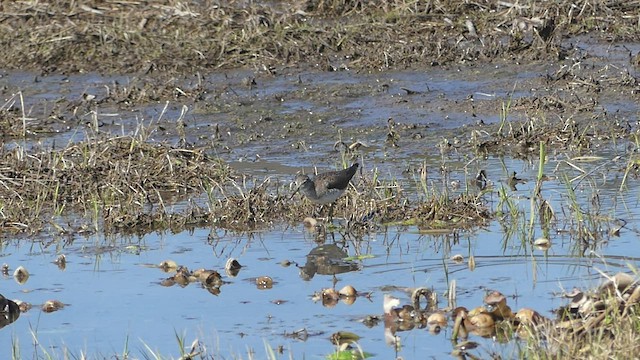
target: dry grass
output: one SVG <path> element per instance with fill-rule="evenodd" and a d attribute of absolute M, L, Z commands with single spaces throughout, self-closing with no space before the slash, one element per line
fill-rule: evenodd
<path fill-rule="evenodd" d="M 444 1 L 430 2 L 401 0 L 389 1 L 297 0 L 264 3 L 240 1 L 207 2 L 170 0 L 158 3 L 110 1 L 69 2 L 65 1 L 33 2 L 3 2 L 0 20 L 0 42 L 5 52 L 0 64 L 4 68 L 40 70 L 44 73 L 59 72 L 173 72 L 186 73 L 209 69 L 251 66 L 268 69 L 303 62 L 329 69 L 342 67 L 376 69 L 496 60 L 558 59 L 566 56 L 568 50 L 560 46 L 560 39 L 589 32 L 620 40 L 633 41 L 638 39 L 637 12 L 640 7 L 638 2 L 608 1 L 583 2 L 579 7 L 569 1 L 539 3 L 531 1 L 513 3 L 486 1 L 472 2 Z"/>
<path fill-rule="evenodd" d="M 537 117 L 532 117 L 528 120 L 524 121 L 505 122 L 505 127 L 501 129 L 500 124 L 485 126 L 471 132 L 467 139 L 470 146 L 478 153 L 482 154 L 505 155 L 517 158 L 529 158 L 537 156 L 539 143 L 544 142 L 550 149 L 568 151 L 575 154 L 582 154 L 587 153 L 605 142 L 620 139 L 630 139 L 636 132 L 623 124 L 614 124 L 608 123 L 601 118 L 594 118 L 590 120 L 577 121 L 573 118 L 565 121 L 552 121 Z"/>
<path fill-rule="evenodd" d="M 160 230 L 180 231 L 190 227 L 210 225 L 238 231 L 269 227 L 279 222 L 296 223 L 309 214 L 319 210 L 318 215 L 326 216 L 328 208 L 318 209 L 309 202 L 291 197 L 290 185 L 248 178 L 235 174 L 220 160 L 207 155 L 205 149 L 178 147 L 145 141 L 142 136 L 108 137 L 104 135 L 95 135 L 87 140 L 69 145 L 62 150 L 29 149 L 16 145 L 10 149 L 3 147 L 0 164 L 0 232 L 31 233 L 46 231 L 63 234 L 92 233 L 97 231 L 107 233 L 144 233 Z M 336 216 L 348 219 L 348 226 L 355 231 L 366 232 L 384 222 L 410 222 L 426 226 L 449 227 L 471 227 L 492 216 L 479 196 L 461 196 L 451 199 L 447 196 L 435 195 L 424 201 L 412 199 L 395 183 L 364 178 L 335 207 Z"/>
<path fill-rule="evenodd" d="M 48 224 L 63 233 L 87 232 L 102 229 L 106 231 L 147 231 L 160 227 L 157 223 L 165 223 L 168 228 L 174 220 L 169 216 L 164 206 L 192 194 L 201 192 L 203 182 L 221 182 L 230 175 L 229 169 L 218 160 L 209 158 L 202 150 L 175 148 L 162 144 L 152 144 L 133 137 L 99 137 L 75 144 L 58 151 L 34 150 L 30 151 L 20 146 L 14 146 L 11 150 L 3 146 L 0 177 L 0 187 L 2 231 L 39 233 Z M 79 219 L 92 219 L 85 222 Z"/>
<path fill-rule="evenodd" d="M 603 286 L 575 297 L 571 303 L 558 311 L 558 318 L 541 324 L 532 331 L 520 357 L 536 359 L 603 359 L 607 358 L 624 359 L 635 359 L 640 348 L 639 341 L 640 318 L 637 305 L 640 292 L 637 288 L 637 281 L 630 286 L 621 286 L 617 291 L 613 291 L 612 287 Z M 612 280 L 620 275 L 615 275 Z"/>

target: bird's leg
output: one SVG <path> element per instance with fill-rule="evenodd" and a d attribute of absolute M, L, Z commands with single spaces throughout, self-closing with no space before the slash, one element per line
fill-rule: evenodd
<path fill-rule="evenodd" d="M 331 203 L 329 206 L 328 218 L 328 222 L 332 222 L 333 220 L 333 213 L 334 203 Z"/>

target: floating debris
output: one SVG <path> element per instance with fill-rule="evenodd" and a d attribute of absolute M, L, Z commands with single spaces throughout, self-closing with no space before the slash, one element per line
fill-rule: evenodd
<path fill-rule="evenodd" d="M 47 300 L 42 306 L 42 311 L 48 313 L 54 312 L 60 310 L 65 307 L 65 304 L 57 300 Z"/>
<path fill-rule="evenodd" d="M 539 238 L 535 240 L 534 239 L 533 245 L 539 250 L 544 251 L 548 250 L 551 246 L 551 243 L 549 239 L 545 238 Z"/>
<path fill-rule="evenodd" d="M 339 293 L 334 289 L 332 288 L 326 288 L 328 289 L 323 289 L 321 292 L 321 297 L 323 306 L 328 307 L 333 307 L 337 304 L 340 297 Z"/>
<path fill-rule="evenodd" d="M 177 270 L 178 266 L 176 262 L 172 260 L 164 260 L 158 265 L 161 270 L 165 272 L 171 272 Z"/>
<path fill-rule="evenodd" d="M 478 336 L 487 337 L 495 333 L 495 318 L 489 313 L 488 313 L 484 307 L 479 307 L 475 308 L 470 311 L 463 307 L 459 307 L 453 310 L 454 324 L 452 339 L 456 340 L 460 334 L 464 338 L 466 338 L 468 333 L 472 333 Z"/>
<path fill-rule="evenodd" d="M 187 268 L 183 266 L 180 266 L 173 277 L 173 280 L 179 285 L 183 287 L 186 287 L 191 281 L 191 276 L 192 276 Z"/>
<path fill-rule="evenodd" d="M 242 265 L 234 258 L 229 258 L 226 263 L 225 266 L 225 272 L 228 276 L 232 277 L 236 277 L 242 267 Z"/>
<path fill-rule="evenodd" d="M 66 268 L 67 260 L 66 262 L 66 257 L 64 254 L 60 254 L 56 259 L 54 262 L 54 264 L 56 264 L 60 270 L 65 270 Z"/>
<path fill-rule="evenodd" d="M 210 272 L 203 283 L 205 286 L 210 287 L 220 287 L 223 283 L 221 275 L 216 271 L 215 270 Z"/>
<path fill-rule="evenodd" d="M 542 322 L 544 319 L 538 312 L 532 309 L 528 308 L 522 308 L 515 314 L 515 318 L 519 324 L 519 325 L 524 326 L 536 325 Z"/>
<path fill-rule="evenodd" d="M 361 338 L 357 334 L 349 332 L 344 331 L 340 331 L 333 334 L 332 334 L 330 339 L 333 344 L 335 345 L 350 344 L 358 341 Z"/>
<path fill-rule="evenodd" d="M 494 319 L 499 321 L 504 320 L 513 320 L 515 316 L 507 304 L 506 298 L 503 294 L 498 291 L 491 291 L 484 297 L 483 301 L 487 306 L 486 310 L 492 315 Z"/>
<path fill-rule="evenodd" d="M 357 298 L 357 296 L 342 296 L 340 301 L 346 305 L 350 305 L 354 304 Z"/>
<path fill-rule="evenodd" d="M 427 319 L 427 323 L 430 324 L 435 324 L 440 326 L 444 326 L 447 324 L 447 320 L 446 315 L 442 312 L 440 310 L 429 315 Z"/>
<path fill-rule="evenodd" d="M 22 313 L 29 311 L 32 307 L 32 304 L 27 302 L 22 301 L 17 299 L 12 300 L 17 304 L 19 308 Z"/>
<path fill-rule="evenodd" d="M 354 287 L 350 285 L 347 285 L 338 291 L 340 292 L 338 292 L 341 297 L 355 297 L 357 296 L 357 292 L 355 288 Z"/>
<path fill-rule="evenodd" d="M 322 302 L 323 306 L 328 307 L 334 307 L 340 301 L 347 305 L 351 305 L 356 302 L 357 296 L 357 292 L 354 287 L 350 285 L 347 285 L 338 291 L 333 288 L 327 288 L 313 294 L 312 298 L 314 302 L 318 301 Z"/>
<path fill-rule="evenodd" d="M 427 325 L 430 333 L 434 334 L 438 334 L 441 330 L 441 329 L 447 325 L 447 317 L 442 311 L 438 311 L 431 314 L 427 317 Z"/>
<path fill-rule="evenodd" d="M 194 282 L 200 282 L 207 291 L 212 294 L 217 295 L 221 292 L 220 288 L 224 283 L 221 274 L 216 270 L 200 268 L 192 272 L 185 266 L 177 266 L 175 274 L 169 278 L 163 279 L 160 283 L 161 286 L 169 287 L 177 284 L 183 288 Z M 167 260 L 162 262 L 159 266 L 164 272 L 176 265 L 176 263 L 170 260 Z"/>
<path fill-rule="evenodd" d="M 459 307 L 453 310 L 452 315 L 454 319 L 454 325 L 452 337 L 456 342 L 459 336 L 465 340 L 469 333 L 479 336 L 486 337 L 495 335 L 496 331 L 496 326 L 498 323 L 503 324 L 514 325 L 519 321 L 508 305 L 506 296 L 498 291 L 490 291 L 484 296 L 483 301 L 486 306 L 480 306 L 470 310 L 464 307 Z M 526 321 L 527 312 L 523 311 L 520 316 L 524 319 L 522 321 Z"/>
<path fill-rule="evenodd" d="M 412 291 L 411 297 L 412 303 L 415 309 L 419 311 L 432 311 L 436 308 L 437 304 L 437 295 L 433 292 L 425 287 L 418 287 Z M 426 301 L 425 307 L 423 309 L 420 304 L 420 298 L 424 298 Z"/>
<path fill-rule="evenodd" d="M 209 276 L 210 275 L 214 272 L 217 272 L 214 270 L 209 270 L 202 268 L 195 270 L 192 272 L 192 276 L 196 277 L 200 282 L 204 283 Z"/>
<path fill-rule="evenodd" d="M 263 276 L 256 278 L 255 282 L 258 289 L 264 290 L 265 289 L 271 289 L 273 286 L 273 279 L 268 276 Z"/>
<path fill-rule="evenodd" d="M 221 293 L 221 288 L 219 287 L 213 286 L 211 287 L 205 287 L 206 290 L 213 295 L 217 296 L 218 295 Z"/>
<path fill-rule="evenodd" d="M 170 287 L 176 284 L 176 283 L 173 277 L 168 278 L 164 279 L 160 282 L 160 284 L 161 286 Z"/>
<path fill-rule="evenodd" d="M 289 260 L 282 260 L 279 264 L 283 267 L 289 267 L 291 265 L 296 263 Z"/>
<path fill-rule="evenodd" d="M 427 320 L 429 313 L 433 312 L 435 308 L 435 293 L 424 287 L 420 287 L 413 290 L 411 296 L 412 303 L 400 306 L 400 300 L 390 295 L 385 294 L 383 302 L 383 306 L 385 317 L 385 324 L 386 330 L 393 334 L 397 331 L 404 331 L 409 330 L 415 327 L 422 328 L 427 326 Z M 421 297 L 427 300 L 423 309 L 420 304 Z"/>
<path fill-rule="evenodd" d="M 23 285 L 26 283 L 29 278 L 30 275 L 26 268 L 22 267 L 24 266 L 20 266 L 14 271 L 13 276 L 15 280 L 18 284 Z"/>

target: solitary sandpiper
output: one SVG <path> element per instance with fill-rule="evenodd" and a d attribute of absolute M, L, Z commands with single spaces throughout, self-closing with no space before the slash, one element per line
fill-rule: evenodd
<path fill-rule="evenodd" d="M 299 191 L 310 201 L 315 204 L 331 204 L 339 198 L 345 191 L 358 168 L 359 164 L 355 162 L 351 167 L 338 171 L 332 171 L 319 174 L 312 180 L 306 175 L 298 175 L 295 180 L 297 188 L 294 194 Z"/>

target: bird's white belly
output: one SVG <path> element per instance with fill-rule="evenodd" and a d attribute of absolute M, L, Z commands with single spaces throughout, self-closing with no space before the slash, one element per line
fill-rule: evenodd
<path fill-rule="evenodd" d="M 331 203 L 335 201 L 341 196 L 344 191 L 339 190 L 335 189 L 333 189 L 326 192 L 317 198 L 315 199 L 310 199 L 313 203 L 320 204 L 326 204 Z"/>

